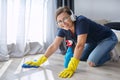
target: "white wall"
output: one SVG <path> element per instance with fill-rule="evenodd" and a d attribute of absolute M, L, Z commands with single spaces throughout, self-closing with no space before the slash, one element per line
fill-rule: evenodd
<path fill-rule="evenodd" d="M 115 21 L 120 21 L 120 0 L 74 0 L 75 2 L 74 6 L 75 4 L 75 14 L 78 15 L 83 15 L 89 18 L 98 20 L 102 19 L 106 19 L 112 21 L 110 20 Z"/>

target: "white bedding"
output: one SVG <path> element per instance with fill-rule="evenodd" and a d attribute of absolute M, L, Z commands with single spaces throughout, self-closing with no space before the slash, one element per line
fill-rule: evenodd
<path fill-rule="evenodd" d="M 120 30 L 116 30 L 112 29 L 112 30 L 116 35 L 118 39 L 118 42 L 120 42 Z"/>

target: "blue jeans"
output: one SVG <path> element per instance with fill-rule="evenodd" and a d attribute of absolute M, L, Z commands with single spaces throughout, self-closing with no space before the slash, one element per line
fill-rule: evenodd
<path fill-rule="evenodd" d="M 113 33 L 111 36 L 105 39 L 98 43 L 86 43 L 82 54 L 80 60 L 83 61 L 87 61 L 95 63 L 96 66 L 99 66 L 103 64 L 107 61 L 111 59 L 110 52 L 115 46 L 117 44 L 118 40 L 115 34 Z"/>

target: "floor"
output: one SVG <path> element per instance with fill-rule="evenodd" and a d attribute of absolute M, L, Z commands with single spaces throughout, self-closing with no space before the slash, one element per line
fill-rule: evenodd
<path fill-rule="evenodd" d="M 23 58 L 11 58 L 9 61 L 5 62 L 0 62 L 0 80 L 120 80 L 120 62 L 108 62 L 102 66 L 100 67 L 89 67 L 86 62 L 82 62 L 82 61 L 80 62 L 77 70 L 73 76 L 72 78 L 63 79 L 58 77 L 59 72 L 63 70 L 63 60 L 64 56 L 60 54 L 55 54 L 53 55 L 49 58 L 47 62 L 46 62 L 38 68 L 33 68 L 25 69 L 21 68 L 21 66 L 25 61 L 37 58 L 41 55 L 32 55 L 32 56 L 30 55 Z"/>

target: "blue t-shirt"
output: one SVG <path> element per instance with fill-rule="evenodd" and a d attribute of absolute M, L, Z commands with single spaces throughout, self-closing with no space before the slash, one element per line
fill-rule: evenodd
<path fill-rule="evenodd" d="M 66 37 L 66 39 L 75 41 L 76 43 L 77 39 L 77 36 L 83 34 L 87 34 L 87 38 L 86 43 L 95 43 L 99 42 L 104 39 L 108 37 L 112 34 L 112 30 L 109 29 L 109 28 L 99 24 L 81 15 L 81 16 L 76 17 L 76 21 L 74 22 L 75 24 L 74 25 L 75 29 L 75 33 L 73 34 L 69 31 L 71 30 L 65 30 L 60 28 L 58 31 L 57 36 L 62 37 Z"/>

